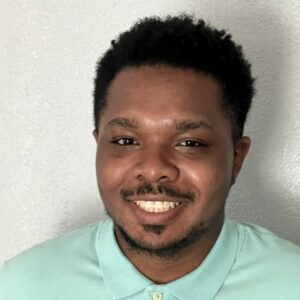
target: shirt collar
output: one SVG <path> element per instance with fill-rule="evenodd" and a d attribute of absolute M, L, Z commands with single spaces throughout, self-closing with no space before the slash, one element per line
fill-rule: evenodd
<path fill-rule="evenodd" d="M 139 272 L 123 253 L 119 247 L 114 234 L 114 226 L 112 221 L 108 220 L 103 223 L 100 232 L 96 246 L 99 258 L 100 266 L 103 275 L 103 279 L 114 299 L 119 299 L 124 298 L 139 292 L 153 283 Z"/>
<path fill-rule="evenodd" d="M 233 222 L 225 219 L 221 232 L 214 246 L 208 255 L 198 268 L 192 272 L 168 284 L 162 285 L 158 285 L 167 293 L 181 299 L 213 299 L 222 286 L 234 263 L 238 247 L 238 232 Z M 121 251 L 116 241 L 114 233 L 113 222 L 110 220 L 103 223 L 97 244 L 97 249 L 99 257 L 100 267 L 103 273 L 103 278 L 114 299 L 121 299 L 137 293 L 155 284 L 140 273 Z"/>
<path fill-rule="evenodd" d="M 225 280 L 229 274 L 235 261 L 238 249 L 238 232 L 234 223 L 226 219 L 225 220 L 221 232 L 214 246 L 199 267 L 192 272 L 181 278 L 170 283 L 165 286 L 166 291 L 170 294 L 180 299 L 213 299 L 221 288 Z"/>

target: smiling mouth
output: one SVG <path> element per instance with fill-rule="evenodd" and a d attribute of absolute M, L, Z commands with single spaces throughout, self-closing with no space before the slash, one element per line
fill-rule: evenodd
<path fill-rule="evenodd" d="M 161 201 L 148 201 L 141 200 L 137 201 L 134 201 L 135 205 L 136 205 L 141 209 L 147 212 L 158 213 L 166 212 L 176 208 L 177 206 L 181 204 L 181 202 Z"/>

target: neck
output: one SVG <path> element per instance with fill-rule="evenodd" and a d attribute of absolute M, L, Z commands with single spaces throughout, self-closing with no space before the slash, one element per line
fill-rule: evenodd
<path fill-rule="evenodd" d="M 157 284 L 165 284 L 180 278 L 196 269 L 204 260 L 214 245 L 220 233 L 223 223 L 223 219 L 215 224 L 211 224 L 209 228 L 204 232 L 200 239 L 188 247 L 182 250 L 179 254 L 174 257 L 168 258 L 161 258 L 161 257 L 142 252 L 137 252 L 131 249 L 124 240 L 118 233 L 116 234 L 119 245 L 122 251 L 133 264 L 141 273 L 152 281 Z"/>

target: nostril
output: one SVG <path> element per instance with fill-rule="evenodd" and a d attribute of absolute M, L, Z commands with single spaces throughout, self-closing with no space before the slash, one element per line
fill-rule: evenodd
<path fill-rule="evenodd" d="M 159 155 L 152 155 L 148 154 L 147 158 L 135 165 L 132 174 L 135 179 L 139 181 L 164 182 L 176 180 L 179 174 L 179 170 L 174 162 L 171 162 L 171 158 L 164 158 L 160 152 Z"/>
<path fill-rule="evenodd" d="M 161 176 L 158 180 L 158 182 L 166 179 L 168 180 L 168 177 L 166 176 Z"/>
<path fill-rule="evenodd" d="M 137 179 L 141 181 L 145 181 L 145 177 L 143 175 L 139 175 L 138 174 Z"/>

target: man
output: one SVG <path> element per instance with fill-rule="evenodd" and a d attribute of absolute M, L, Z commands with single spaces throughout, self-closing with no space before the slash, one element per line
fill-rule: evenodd
<path fill-rule="evenodd" d="M 225 200 L 238 175 L 250 145 L 250 138 L 243 136 L 243 128 L 253 95 L 253 81 L 249 64 L 244 58 L 241 47 L 235 44 L 228 35 L 188 16 L 182 15 L 165 19 L 151 18 L 141 21 L 114 41 L 98 64 L 94 96 L 95 139 L 97 143 L 96 167 L 99 190 L 110 220 L 89 226 L 35 247 L 7 263 L 1 273 L 0 300 L 37 299 L 187 299 L 219 300 L 232 299 L 295 300 L 300 298 L 300 248 L 277 237 L 268 231 L 254 225 L 239 224 L 228 220 L 224 215 Z"/>

